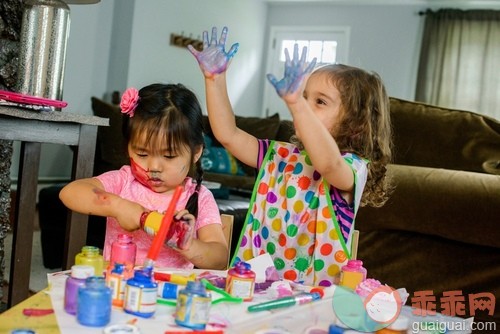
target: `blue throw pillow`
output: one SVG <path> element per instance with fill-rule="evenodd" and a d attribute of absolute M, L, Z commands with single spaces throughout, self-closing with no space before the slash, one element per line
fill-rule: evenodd
<path fill-rule="evenodd" d="M 211 146 L 212 141 L 207 135 L 205 138 L 206 147 L 203 152 L 201 159 L 202 168 L 206 171 L 215 173 L 219 173 L 235 175 L 245 175 L 237 159 L 232 156 L 227 150 L 222 147 Z"/>

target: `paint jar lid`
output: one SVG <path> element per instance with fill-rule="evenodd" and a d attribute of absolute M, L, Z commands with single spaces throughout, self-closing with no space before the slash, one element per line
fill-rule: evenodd
<path fill-rule="evenodd" d="M 139 328 L 133 325 L 127 324 L 114 324 L 116 325 L 111 325 L 106 327 L 104 330 L 104 334 L 112 334 L 110 333 L 117 334 L 140 334 Z"/>
<path fill-rule="evenodd" d="M 94 276 L 95 272 L 95 268 L 93 266 L 87 265 L 73 265 L 71 268 L 71 277 L 79 279 L 86 279 L 87 277 Z"/>

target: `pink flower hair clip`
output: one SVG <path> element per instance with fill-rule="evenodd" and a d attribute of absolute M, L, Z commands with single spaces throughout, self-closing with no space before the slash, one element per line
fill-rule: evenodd
<path fill-rule="evenodd" d="M 139 93 L 137 89 L 135 88 L 130 88 L 126 89 L 122 96 L 120 104 L 120 108 L 122 113 L 126 114 L 130 117 L 133 117 L 134 115 L 135 110 L 138 104 L 139 98 Z"/>

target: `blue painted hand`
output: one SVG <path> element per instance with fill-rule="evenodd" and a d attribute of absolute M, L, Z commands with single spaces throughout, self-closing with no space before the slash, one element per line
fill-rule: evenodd
<path fill-rule="evenodd" d="M 228 52 L 225 51 L 225 46 L 228 30 L 227 26 L 223 28 L 219 41 L 217 41 L 217 28 L 213 26 L 210 42 L 208 39 L 208 31 L 203 31 L 203 50 L 201 51 L 196 50 L 192 45 L 188 45 L 189 50 L 197 60 L 201 69 L 206 77 L 210 77 L 223 72 L 227 69 L 229 62 L 236 52 L 237 52 L 239 45 L 238 43 L 233 44 Z"/>
<path fill-rule="evenodd" d="M 285 69 L 284 76 L 279 82 L 273 74 L 267 74 L 267 77 L 271 84 L 275 87 L 277 93 L 281 98 L 289 94 L 295 93 L 302 84 L 309 73 L 311 73 L 316 64 L 316 57 L 310 63 L 306 63 L 307 47 L 303 48 L 300 60 L 298 53 L 298 44 L 294 44 L 293 60 L 290 60 L 289 51 L 285 48 Z"/>

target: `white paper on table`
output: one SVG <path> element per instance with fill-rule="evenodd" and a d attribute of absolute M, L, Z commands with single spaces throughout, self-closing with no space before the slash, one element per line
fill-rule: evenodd
<path fill-rule="evenodd" d="M 70 274 L 71 270 L 47 274 L 49 286 L 48 293 L 50 295 L 53 307 L 61 334 L 102 334 L 105 327 L 90 327 L 81 325 L 76 321 L 76 316 L 69 314 L 64 311 L 64 299 L 65 283 Z M 140 329 L 141 333 L 156 334 L 154 333 L 164 334 L 165 330 L 189 331 L 188 328 L 180 327 L 176 325 L 174 320 L 175 307 L 158 303 L 155 313 L 151 318 L 144 318 L 126 313 L 120 308 L 113 306 L 112 311 L 110 325 L 132 323 Z M 209 323 L 214 325 L 208 325 L 207 330 L 221 329 L 217 325 L 230 326 L 237 318 L 239 322 L 253 316 L 246 311 L 247 304 L 221 303 L 211 307 Z M 190 275 L 192 273 L 200 274 L 206 272 L 219 276 L 225 277 L 228 271 L 204 270 L 193 270 L 192 272 L 180 271 L 177 269 L 159 268 L 155 268 L 155 272 L 164 272 L 174 274 Z"/>
<path fill-rule="evenodd" d="M 274 263 L 269 253 L 265 253 L 263 254 L 258 256 L 247 261 L 244 261 L 251 265 L 251 270 L 256 273 L 256 277 L 255 281 L 258 282 L 265 282 L 266 280 L 266 270 L 270 267 L 274 267 Z"/>

